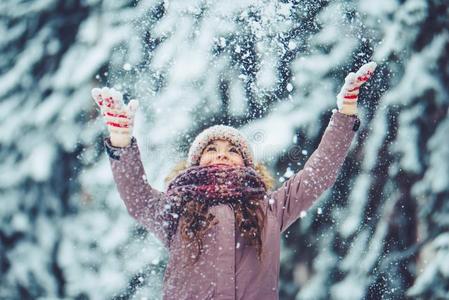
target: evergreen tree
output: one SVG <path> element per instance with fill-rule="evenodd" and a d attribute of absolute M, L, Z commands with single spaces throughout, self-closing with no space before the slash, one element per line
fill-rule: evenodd
<path fill-rule="evenodd" d="M 196 134 L 210 125 L 222 123 L 238 127 L 250 138 L 257 159 L 266 163 L 278 180 L 278 186 L 300 169 L 316 147 L 327 124 L 345 76 L 372 59 L 380 65 L 373 79 L 361 91 L 359 110 L 362 124 L 336 184 L 290 228 L 282 242 L 280 299 L 392 299 L 410 297 L 440 299 L 449 297 L 447 258 L 449 254 L 448 219 L 449 147 L 445 139 L 448 126 L 448 4 L 439 0 L 325 1 L 117 1 L 36 1 L 25 2 L 5 1 L 0 5 L 1 17 L 0 109 L 2 129 L 0 140 L 0 189 L 3 207 L 0 211 L 0 299 L 32 299 L 43 297 L 90 299 L 146 297 L 159 299 L 167 254 L 156 239 L 141 228 L 128 216 L 115 188 L 102 142 L 106 129 L 89 94 L 92 87 L 104 85 L 116 87 L 142 103 L 135 130 L 149 180 L 158 189 L 165 190 L 164 178 L 177 160 L 182 158 Z"/>

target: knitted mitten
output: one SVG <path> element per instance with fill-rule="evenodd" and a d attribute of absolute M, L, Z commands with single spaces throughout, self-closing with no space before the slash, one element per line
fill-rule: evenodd
<path fill-rule="evenodd" d="M 91 93 L 93 98 L 99 107 L 104 118 L 110 135 L 110 140 L 113 147 L 125 147 L 129 145 L 131 140 L 135 113 L 137 111 L 139 103 L 137 100 L 131 100 L 126 106 L 123 102 L 123 94 L 111 88 L 103 87 L 102 89 L 96 88 L 92 89 Z"/>
<path fill-rule="evenodd" d="M 357 103 L 360 86 L 369 80 L 377 66 L 376 62 L 369 62 L 371 63 L 364 64 L 356 73 L 352 72 L 347 75 L 345 79 L 345 82 L 340 92 L 337 96 L 337 104 L 338 110 L 342 113 L 349 115 L 353 115 L 357 114 Z"/>

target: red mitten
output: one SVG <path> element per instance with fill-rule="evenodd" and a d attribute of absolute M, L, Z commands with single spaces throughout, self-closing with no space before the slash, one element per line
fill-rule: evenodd
<path fill-rule="evenodd" d="M 340 92 L 337 96 L 337 106 L 339 111 L 344 114 L 353 115 L 357 114 L 357 103 L 359 91 L 360 87 L 372 76 L 377 66 L 376 62 L 369 62 L 371 63 L 364 64 L 356 73 L 352 72 L 347 75 L 345 79 L 345 82 Z"/>
<path fill-rule="evenodd" d="M 112 88 L 103 87 L 102 89 L 96 88 L 92 89 L 91 93 L 93 98 L 99 107 L 104 118 L 109 132 L 112 146 L 119 147 L 125 147 L 129 145 L 131 140 L 135 113 L 138 108 L 139 102 L 133 99 L 126 106 L 123 102 L 123 94 Z"/>

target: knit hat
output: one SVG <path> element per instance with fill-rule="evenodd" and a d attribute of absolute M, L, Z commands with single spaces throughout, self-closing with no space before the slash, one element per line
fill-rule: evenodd
<path fill-rule="evenodd" d="M 232 127 L 224 125 L 214 125 L 200 132 L 194 140 L 189 150 L 188 154 L 187 163 L 188 167 L 193 166 L 199 165 L 199 161 L 202 153 L 204 149 L 212 140 L 221 139 L 226 140 L 230 142 L 240 149 L 246 166 L 254 167 L 253 158 L 253 154 L 249 146 L 247 139 L 236 129 Z"/>

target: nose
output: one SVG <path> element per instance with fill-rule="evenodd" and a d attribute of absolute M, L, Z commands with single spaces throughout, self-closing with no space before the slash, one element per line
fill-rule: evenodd
<path fill-rule="evenodd" d="M 227 157 L 226 153 L 222 152 L 219 152 L 217 156 L 218 159 L 228 159 L 228 155 Z"/>

